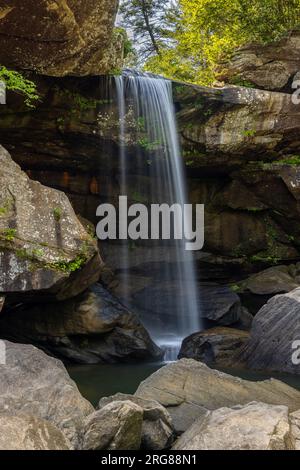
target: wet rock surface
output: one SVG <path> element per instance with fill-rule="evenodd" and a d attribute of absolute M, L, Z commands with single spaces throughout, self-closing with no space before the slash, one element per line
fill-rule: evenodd
<path fill-rule="evenodd" d="M 4 337 L 22 342 L 29 342 L 67 361 L 84 364 L 110 363 L 149 360 L 159 360 L 163 353 L 154 343 L 136 315 L 127 310 L 123 305 L 100 285 L 96 284 L 87 291 L 79 296 L 62 302 L 23 305 L 10 311 L 4 312 L 0 319 L 0 334 Z"/>
<path fill-rule="evenodd" d="M 197 417 L 204 415 L 207 410 L 213 410 L 223 407 L 230 407 L 240 404 L 244 405 L 252 401 L 259 401 L 275 405 L 285 405 L 293 412 L 300 408 L 300 392 L 279 381 L 274 379 L 258 382 L 247 381 L 209 368 L 204 364 L 191 359 L 182 359 L 177 362 L 166 366 L 156 372 L 140 384 L 135 396 L 147 399 L 155 400 L 166 407 L 174 421 L 175 428 L 179 433 L 189 428 Z"/>
<path fill-rule="evenodd" d="M 217 327 L 198 333 L 196 333 L 184 339 L 178 358 L 190 358 L 208 364 L 213 364 L 224 367 L 229 366 L 234 367 L 235 363 L 235 357 L 242 348 L 247 342 L 249 338 L 249 332 L 238 330 L 233 328 Z"/>

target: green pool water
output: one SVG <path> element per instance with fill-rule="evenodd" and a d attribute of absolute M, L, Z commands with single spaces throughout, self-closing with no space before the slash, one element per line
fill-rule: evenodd
<path fill-rule="evenodd" d="M 95 406 L 101 397 L 113 395 L 118 392 L 133 394 L 136 390 L 140 383 L 164 365 L 160 363 L 144 364 L 127 364 L 91 365 L 69 366 L 68 371 L 71 377 L 76 383 L 82 395 L 86 398 Z"/>
<path fill-rule="evenodd" d="M 71 377 L 76 383 L 82 395 L 86 398 L 95 406 L 101 397 L 113 395 L 118 392 L 133 394 L 139 386 L 139 384 L 153 373 L 165 365 L 162 363 L 156 363 L 146 364 L 141 364 L 86 365 L 76 366 L 69 366 L 68 371 Z M 247 380 L 256 381 L 265 380 L 272 377 L 282 381 L 295 388 L 300 390 L 300 376 L 296 376 L 288 374 L 282 374 L 243 370 L 222 369 L 222 371 Z"/>

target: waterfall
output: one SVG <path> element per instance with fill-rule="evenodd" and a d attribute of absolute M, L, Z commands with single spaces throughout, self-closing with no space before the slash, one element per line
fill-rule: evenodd
<path fill-rule="evenodd" d="M 122 195 L 130 195 L 131 185 L 129 179 L 130 171 L 130 157 L 126 140 L 126 136 L 130 129 L 134 129 L 136 141 L 141 149 L 137 157 L 134 171 L 140 175 L 146 167 L 150 182 L 148 188 L 141 182 L 140 187 L 149 204 L 153 202 L 171 204 L 178 203 L 182 206 L 188 202 L 185 176 L 178 135 L 172 91 L 172 82 L 168 80 L 148 74 L 125 71 L 121 76 L 115 77 L 120 125 L 120 188 Z M 161 240 L 153 244 L 163 253 L 157 275 L 163 289 L 166 307 L 170 313 L 162 328 L 150 321 L 146 325 L 157 343 L 166 351 L 165 360 L 169 361 L 176 360 L 182 340 L 185 337 L 200 330 L 199 302 L 196 283 L 195 267 L 192 252 L 185 251 L 185 240 L 177 240 L 169 241 Z M 123 243 L 122 248 L 122 264 L 125 273 L 129 268 L 130 250 L 129 243 Z M 150 295 L 146 299 L 148 312 L 157 302 L 156 295 Z M 126 283 L 130 282 L 125 274 L 123 278 L 123 292 L 128 293 L 128 287 Z M 174 225 L 181 222 L 174 216 Z"/>

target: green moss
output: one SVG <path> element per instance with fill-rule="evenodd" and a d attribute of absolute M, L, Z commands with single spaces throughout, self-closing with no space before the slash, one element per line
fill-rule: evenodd
<path fill-rule="evenodd" d="M 254 137 L 256 134 L 256 130 L 250 129 L 246 130 L 245 129 L 242 133 L 243 136 L 246 137 Z"/>
<path fill-rule="evenodd" d="M 54 90 L 65 99 L 63 100 L 72 103 L 73 103 L 76 109 L 71 109 L 71 113 L 75 115 L 79 112 L 84 112 L 90 110 L 94 110 L 100 105 L 109 104 L 113 101 L 109 99 L 102 99 L 88 98 L 84 96 L 77 92 L 66 89 L 63 89 L 56 86 Z M 65 116 L 59 116 L 57 120 L 58 125 L 62 126 L 65 121 Z"/>
<path fill-rule="evenodd" d="M 255 85 L 251 82 L 243 79 L 239 76 L 235 76 L 230 79 L 230 84 L 242 87 L 253 88 L 255 88 Z"/>
<path fill-rule="evenodd" d="M 280 258 L 275 255 L 269 254 L 267 252 L 263 252 L 258 254 L 257 254 L 250 257 L 250 262 L 253 263 L 262 263 L 260 262 L 271 264 L 278 264 L 278 263 L 280 260 Z"/>
<path fill-rule="evenodd" d="M 62 214 L 62 209 L 58 207 L 57 207 L 53 209 L 53 214 L 56 221 L 57 222 L 59 222 L 61 220 Z"/>
<path fill-rule="evenodd" d="M 246 210 L 250 212 L 256 213 L 257 212 L 261 212 L 262 210 L 262 208 L 256 207 L 247 207 Z"/>
<path fill-rule="evenodd" d="M 276 164 L 295 165 L 296 166 L 300 165 L 300 155 L 291 155 L 287 157 L 282 159 L 275 162 L 275 164 Z"/>
<path fill-rule="evenodd" d="M 8 211 L 9 210 L 5 207 L 0 207 L 0 216 L 6 215 L 6 214 Z"/>
<path fill-rule="evenodd" d="M 1 230 L 0 235 L 3 238 L 7 241 L 13 241 L 15 238 L 17 231 L 16 229 L 10 228 L 6 228 L 8 229 Z"/>
<path fill-rule="evenodd" d="M 131 198 L 135 201 L 140 203 L 144 203 L 147 202 L 147 198 L 143 195 L 137 191 L 135 191 L 131 194 Z"/>
<path fill-rule="evenodd" d="M 241 291 L 241 287 L 239 285 L 235 284 L 229 286 L 230 290 L 231 290 L 235 293 L 237 293 Z"/>

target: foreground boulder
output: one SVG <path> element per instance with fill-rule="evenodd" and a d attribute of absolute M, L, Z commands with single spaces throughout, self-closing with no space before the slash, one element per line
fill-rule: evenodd
<path fill-rule="evenodd" d="M 40 450 L 70 450 L 71 446 L 70 443 L 66 437 L 59 429 L 49 422 L 27 415 L 12 415 L 0 414 L 0 450 Z"/>
<path fill-rule="evenodd" d="M 206 414 L 207 410 L 214 410 L 221 407 L 230 407 L 240 404 L 246 404 L 252 401 L 259 401 L 276 405 L 286 405 L 292 412 L 300 408 L 300 392 L 277 380 L 272 379 L 259 382 L 248 381 L 211 369 L 204 364 L 197 362 L 192 359 L 181 359 L 180 361 L 168 365 L 159 370 L 142 382 L 136 392 L 136 396 L 157 401 L 166 407 L 172 418 L 176 431 L 180 433 L 188 429 L 197 418 Z"/>
<path fill-rule="evenodd" d="M 11 0 L 0 10 L 0 62 L 7 67 L 36 71 L 46 75 L 60 76 L 65 75 L 88 75 L 105 74 L 118 65 L 115 60 L 122 59 L 121 48 L 117 51 L 120 57 L 116 57 L 117 42 L 113 35 L 113 27 L 118 5 L 117 0 L 110 1 L 106 0 L 59 0 L 55 2 L 48 0 L 29 0 L 22 2 L 15 0 Z"/>
<path fill-rule="evenodd" d="M 166 409 L 157 402 L 153 400 L 149 400 L 130 395 L 118 393 L 116 395 L 109 397 L 102 398 L 99 403 L 99 408 L 101 409 L 110 403 L 114 403 L 116 401 L 129 401 L 141 407 L 143 411 L 143 418 L 141 443 L 142 449 L 153 450 L 162 450 L 169 447 L 173 443 L 174 431 L 171 418 Z"/>
<path fill-rule="evenodd" d="M 238 352 L 245 345 L 249 338 L 249 334 L 248 332 L 232 328 L 221 327 L 217 327 L 198 333 L 196 333 L 184 339 L 178 358 L 190 358 L 208 364 L 216 364 L 219 366 L 234 366 L 234 358 Z"/>
<path fill-rule="evenodd" d="M 83 433 L 83 420 L 94 411 L 92 405 L 82 397 L 75 384 L 70 378 L 65 368 L 61 362 L 48 356 L 41 351 L 32 346 L 27 345 L 15 344 L 5 341 L 6 351 L 6 365 L 0 365 L 0 410 L 5 410 L 6 414 L 22 413 L 48 421 L 59 428 L 70 441 L 73 447 L 78 447 Z"/>
<path fill-rule="evenodd" d="M 241 352 L 238 359 L 243 364 L 250 368 L 274 371 L 280 371 L 289 372 L 295 374 L 300 374 L 299 348 L 300 330 L 300 287 L 286 294 L 273 297 L 257 314 L 254 319 L 249 340 Z"/>
<path fill-rule="evenodd" d="M 42 297 L 61 299 L 69 298 L 83 291 L 98 279 L 101 265 L 96 242 L 85 230 L 77 218 L 68 199 L 62 192 L 48 188 L 35 181 L 30 180 L 27 176 L 11 158 L 4 148 L 0 146 L 0 272 L 2 273 L 0 281 L 0 295 L 7 293 L 6 301 L 24 300 L 38 294 Z"/>
<path fill-rule="evenodd" d="M 143 411 L 141 407 L 131 401 L 116 401 L 108 404 L 98 411 L 95 412 L 88 417 L 85 422 L 85 432 L 82 449 L 86 450 L 136 450 L 140 449 L 142 431 Z"/>
<path fill-rule="evenodd" d="M 286 406 L 275 406 L 262 403 L 257 403 L 253 402 L 243 406 L 238 406 L 231 408 L 221 408 L 214 411 L 208 412 L 206 416 L 200 419 L 185 433 L 181 436 L 173 448 L 175 450 L 290 450 L 295 449 L 295 441 L 292 434 L 289 418 L 288 409 Z"/>
<path fill-rule="evenodd" d="M 121 304 L 108 292 L 100 284 L 96 284 L 86 292 L 74 298 L 61 302 L 33 305 L 25 305 L 2 314 L 0 320 L 0 328 L 3 336 L 14 339 L 20 342 L 29 342 L 60 357 L 76 363 L 94 364 L 99 363 L 108 363 L 144 360 L 155 360 L 161 358 L 164 353 L 154 343 L 138 318 Z"/>

